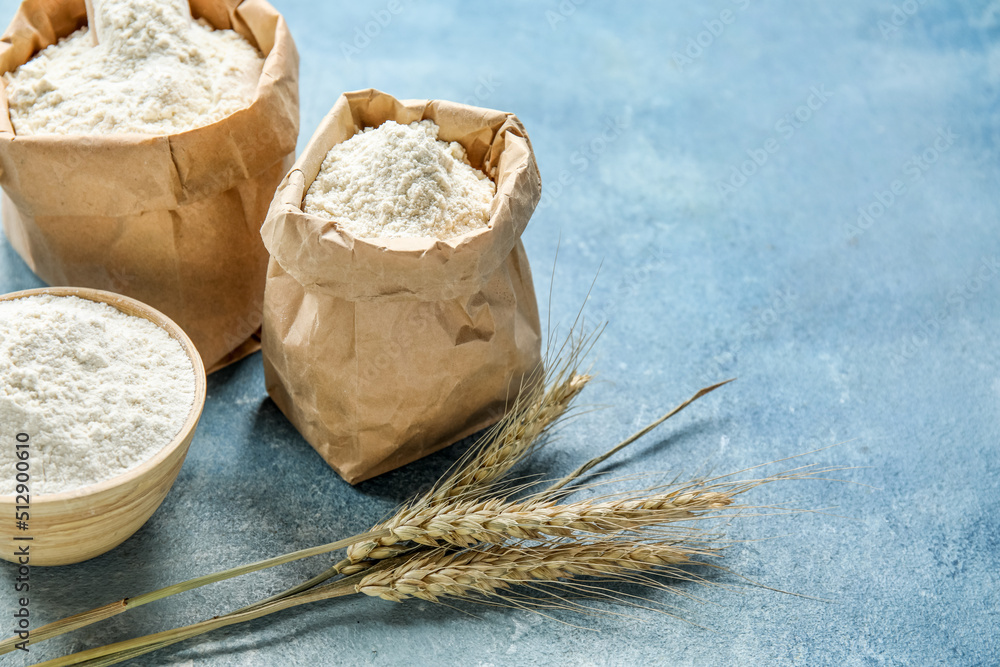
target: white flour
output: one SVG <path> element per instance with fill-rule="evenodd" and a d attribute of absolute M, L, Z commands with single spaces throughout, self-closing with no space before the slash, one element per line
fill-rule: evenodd
<path fill-rule="evenodd" d="M 96 483 L 125 472 L 147 460 L 171 441 L 188 418 L 196 390 L 193 366 L 179 343 L 164 331 L 145 319 L 125 314 L 108 305 L 73 297 L 33 296 L 0 303 L 0 453 L 0 495 L 13 493 L 15 486 L 15 435 L 23 432 L 29 436 L 31 494 L 54 493 Z"/>
<path fill-rule="evenodd" d="M 439 127 L 430 120 L 403 125 L 388 120 L 377 129 L 367 128 L 329 151 L 316 178 L 304 198 L 303 210 L 308 213 L 334 219 L 343 228 L 359 238 L 424 236 L 444 239 L 488 226 L 491 201 L 496 190 L 494 183 L 480 171 L 470 166 L 464 148 L 456 142 L 437 141 Z"/>
<path fill-rule="evenodd" d="M 186 0 L 94 0 L 101 43 L 93 47 L 87 26 L 42 51 L 12 73 L 5 74 L 11 119 L 16 134 L 105 134 L 131 132 L 150 134 L 169 134 L 209 124 L 251 104 L 264 59 L 248 42 L 232 30 L 215 30 L 191 21 Z"/>

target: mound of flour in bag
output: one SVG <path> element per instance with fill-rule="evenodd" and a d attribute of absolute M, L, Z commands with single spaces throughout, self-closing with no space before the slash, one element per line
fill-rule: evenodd
<path fill-rule="evenodd" d="M 308 213 L 330 218 L 356 237 L 423 237 L 450 238 L 488 225 L 491 202 L 496 190 L 494 183 L 484 174 L 470 165 L 463 147 L 456 142 L 444 142 L 437 139 L 439 128 L 433 121 L 427 120 L 404 125 L 389 120 L 377 128 L 368 128 L 332 148 L 328 153 L 317 176 L 304 198 L 303 210 Z"/>
<path fill-rule="evenodd" d="M 214 30 L 191 20 L 186 0 L 94 0 L 101 42 L 94 46 L 86 27 L 42 51 L 5 77 L 11 120 L 16 134 L 106 134 L 130 132 L 149 134 L 169 134 L 209 124 L 251 104 L 264 60 L 252 45 L 232 30 Z"/>
<path fill-rule="evenodd" d="M 78 298 L 43 295 L 0 302 L 0 424 L 4 425 L 0 451 L 0 495 L 15 491 L 16 433 L 28 434 L 30 489 L 33 494 L 56 493 L 100 482 L 129 470 L 152 457 L 173 439 L 188 418 L 195 395 L 195 376 L 193 367 L 181 344 L 156 325 L 140 317 L 128 315 L 108 305 Z"/>

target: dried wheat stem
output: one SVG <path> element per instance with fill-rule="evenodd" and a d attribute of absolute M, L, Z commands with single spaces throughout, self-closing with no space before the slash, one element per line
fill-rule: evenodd
<path fill-rule="evenodd" d="M 65 667 L 71 665 L 83 665 L 94 667 L 116 664 L 214 630 L 223 627 L 244 622 L 300 605 L 347 595 L 355 593 L 353 586 L 361 578 L 350 578 L 244 612 L 215 617 L 198 623 L 75 653 L 70 655 L 39 663 L 36 667 Z"/>
<path fill-rule="evenodd" d="M 29 646 L 47 639 L 71 632 L 151 602 L 196 588 L 228 579 L 301 559 L 342 549 L 359 539 L 370 539 L 380 534 L 374 532 L 286 554 L 254 563 L 199 577 L 140 595 L 125 599 L 65 618 L 32 630 Z M 14 650 L 19 638 L 13 637 L 0 642 L 0 655 Z"/>
<path fill-rule="evenodd" d="M 736 380 L 732 378 L 701 389 L 688 399 L 658 419 L 624 440 L 607 452 L 586 462 L 568 475 L 549 487 L 548 493 L 553 493 L 574 482 L 591 469 L 650 432 L 700 398 L 725 385 Z"/>

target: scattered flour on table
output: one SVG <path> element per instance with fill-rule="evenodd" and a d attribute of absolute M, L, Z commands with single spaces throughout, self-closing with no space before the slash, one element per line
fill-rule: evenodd
<path fill-rule="evenodd" d="M 79 298 L 42 295 L 0 302 L 0 416 L 4 440 L 0 446 L 0 495 L 13 493 L 15 486 L 15 434 L 23 432 L 30 436 L 30 489 L 33 494 L 54 493 L 89 485 L 116 476 L 148 460 L 173 439 L 188 418 L 195 394 L 194 368 L 180 343 L 150 321 L 123 313 L 109 305 Z"/>
<path fill-rule="evenodd" d="M 11 119 L 16 134 L 106 134 L 132 132 L 147 134 L 169 134 L 213 123 L 251 104 L 264 60 L 252 45 L 232 30 L 216 30 L 191 20 L 186 0 L 94 0 L 101 43 L 93 47 L 87 26 L 37 54 L 34 58 L 5 76 Z"/>
<path fill-rule="evenodd" d="M 491 202 L 496 190 L 493 181 L 469 164 L 464 148 L 459 143 L 438 141 L 439 127 L 430 119 L 405 125 L 388 120 L 377 128 L 367 128 L 331 149 L 304 199 L 303 210 L 307 213 L 330 218 L 356 237 L 423 237 L 450 238 L 488 225 Z"/>

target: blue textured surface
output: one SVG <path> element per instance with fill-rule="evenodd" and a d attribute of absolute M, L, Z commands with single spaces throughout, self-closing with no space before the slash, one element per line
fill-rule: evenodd
<path fill-rule="evenodd" d="M 710 381 L 736 375 L 740 380 L 703 401 L 620 459 L 614 473 L 731 471 L 842 442 L 803 461 L 859 467 L 841 475 L 862 485 L 818 481 L 777 484 L 754 492 L 749 500 L 830 512 L 740 519 L 726 529 L 735 543 L 724 561 L 732 570 L 770 586 L 828 602 L 748 586 L 732 575 L 712 578 L 727 587 L 679 587 L 703 602 L 650 593 L 690 623 L 642 609 L 602 606 L 629 616 L 558 617 L 576 627 L 522 611 L 357 599 L 324 603 L 224 631 L 143 658 L 142 664 L 270 665 L 277 664 L 838 664 L 997 664 L 1000 548 L 1000 345 L 998 341 L 1000 177 L 1000 1 L 792 2 L 627 3 L 569 2 L 409 2 L 353 54 L 344 51 L 387 2 L 326 3 L 274 0 L 290 23 L 302 55 L 302 145 L 341 91 L 374 86 L 401 97 L 441 97 L 517 112 L 531 133 L 547 195 L 524 237 L 543 301 L 556 248 L 561 243 L 551 306 L 553 321 L 571 322 L 602 265 L 587 311 L 611 321 L 595 352 L 602 382 L 587 390 L 585 402 L 608 407 L 579 419 L 531 469 L 565 473 Z M 201 574 L 324 542 L 365 529 L 413 491 L 429 484 L 457 454 L 450 450 L 352 489 L 333 474 L 266 398 L 259 354 L 210 378 L 207 408 L 187 462 L 167 501 L 138 535 L 108 554 L 82 565 L 34 570 L 32 604 L 39 622 Z M 186 594 L 33 648 L 30 658 L 40 659 L 222 613 L 319 571 L 327 561 L 317 558 Z M 6 243 L 0 249 L 0 293 L 40 285 Z M 14 567 L 1 562 L 0 610 L 12 606 Z M 0 11 L 10 17 L 16 3 L 3 0 Z"/>

